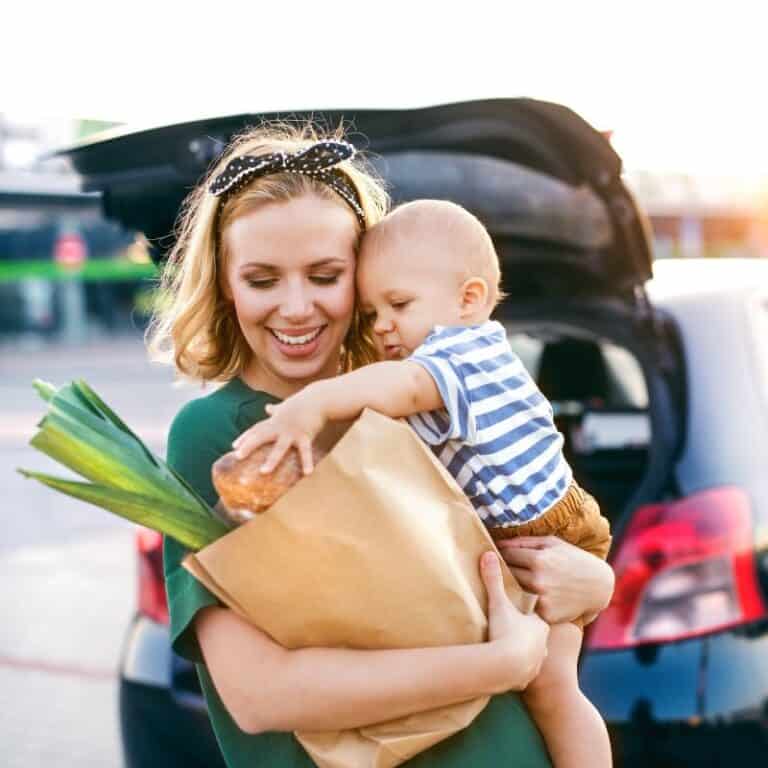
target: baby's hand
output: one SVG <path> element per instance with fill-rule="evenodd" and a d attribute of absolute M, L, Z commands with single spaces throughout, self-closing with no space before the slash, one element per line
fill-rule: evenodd
<path fill-rule="evenodd" d="M 300 458 L 303 474 L 310 474 L 313 469 L 312 442 L 325 425 L 325 419 L 314 409 L 305 407 L 300 398 L 295 396 L 278 405 L 266 405 L 266 411 L 271 417 L 256 424 L 240 435 L 233 443 L 237 458 L 242 460 L 260 446 L 269 443 L 275 443 L 273 448 L 260 468 L 261 472 L 265 474 L 272 472 L 290 448 L 295 445 Z"/>

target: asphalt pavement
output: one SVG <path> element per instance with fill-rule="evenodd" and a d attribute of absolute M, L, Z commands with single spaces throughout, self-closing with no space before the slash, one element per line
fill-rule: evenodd
<path fill-rule="evenodd" d="M 0 344 L 0 489 L 3 498 L 0 525 L 0 701 L 0 766 L 14 768 L 49 765 L 58 768 L 119 768 L 122 764 L 117 714 L 117 672 L 123 635 L 135 606 L 136 584 L 133 525 L 106 512 L 56 493 L 16 473 L 17 466 L 66 476 L 68 472 L 27 445 L 46 407 L 30 384 L 37 377 L 58 385 L 83 377 L 159 455 L 164 455 L 167 429 L 180 404 L 202 393 L 194 386 L 173 387 L 171 368 L 149 363 L 139 334 L 97 340 L 75 346 L 29 340 Z"/>

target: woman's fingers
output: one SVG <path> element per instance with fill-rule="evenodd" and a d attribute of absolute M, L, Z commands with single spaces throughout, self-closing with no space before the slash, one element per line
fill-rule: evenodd
<path fill-rule="evenodd" d="M 521 536 L 516 538 L 505 539 L 496 543 L 500 546 L 503 544 L 506 548 L 514 549 L 532 549 L 539 550 L 554 546 L 556 537 L 550 536 Z"/>
<path fill-rule="evenodd" d="M 531 570 L 513 567 L 509 567 L 511 572 L 522 589 L 528 592 L 534 593 L 534 581 Z"/>
<path fill-rule="evenodd" d="M 481 558 L 481 574 L 489 599 L 489 606 L 497 604 L 502 600 L 507 601 L 507 596 L 504 587 L 500 563 L 496 553 L 490 551 L 483 554 Z"/>
<path fill-rule="evenodd" d="M 506 541 L 497 542 L 497 546 L 505 562 L 512 568 L 520 568 L 531 569 L 534 565 L 538 557 L 538 551 L 534 549 L 528 549 L 520 547 L 509 546 Z"/>

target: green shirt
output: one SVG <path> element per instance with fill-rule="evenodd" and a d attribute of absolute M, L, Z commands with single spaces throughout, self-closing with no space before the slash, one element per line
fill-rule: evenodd
<path fill-rule="evenodd" d="M 174 540 L 166 537 L 164 541 L 164 567 L 170 617 L 170 632 L 174 651 L 195 663 L 211 721 L 228 768 L 313 768 L 314 764 L 290 732 L 276 732 L 248 735 L 238 728 L 220 700 L 203 660 L 192 625 L 195 613 L 207 606 L 221 603 L 180 565 L 187 551 Z M 210 394 L 187 403 L 173 421 L 168 439 L 167 461 L 212 506 L 217 502 L 217 495 L 211 480 L 211 468 L 216 459 L 231 449 L 232 440 L 255 422 L 265 418 L 264 406 L 278 399 L 251 389 L 237 377 Z M 516 694 L 510 693 L 494 697 L 470 727 L 408 761 L 408 768 L 497 768 L 551 768 L 542 739 Z"/>

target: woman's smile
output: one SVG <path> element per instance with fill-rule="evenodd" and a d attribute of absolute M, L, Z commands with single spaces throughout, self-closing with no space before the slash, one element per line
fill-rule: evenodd
<path fill-rule="evenodd" d="M 321 342 L 321 336 L 328 325 L 324 324 L 311 329 L 279 329 L 268 327 L 267 330 L 271 333 L 278 351 L 288 357 L 294 358 L 299 357 L 309 357 L 315 354 Z"/>

